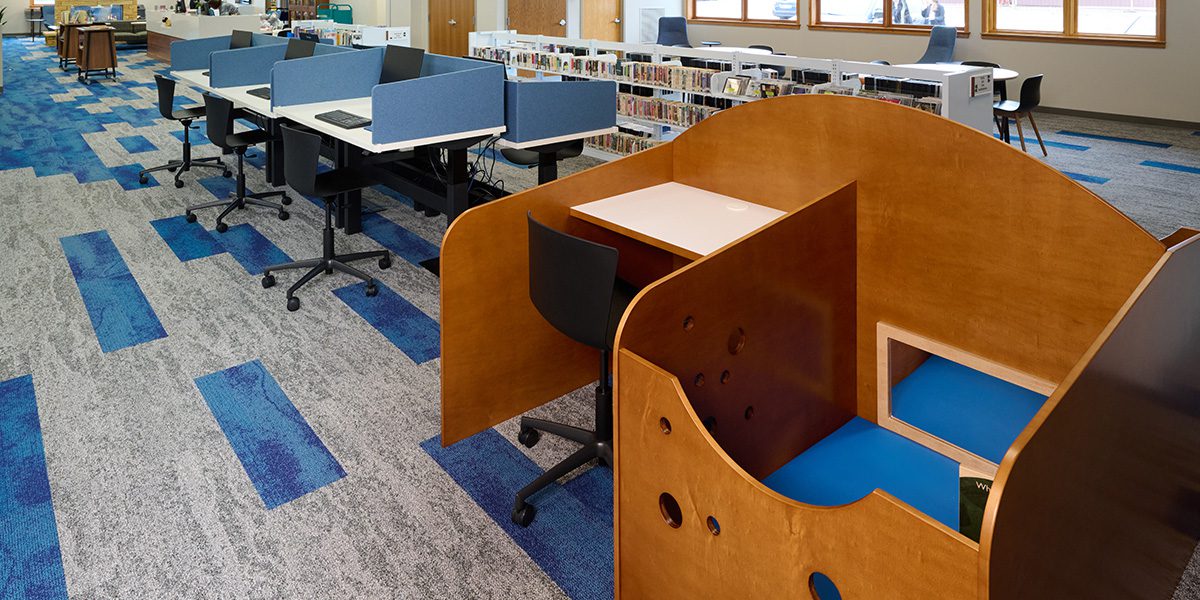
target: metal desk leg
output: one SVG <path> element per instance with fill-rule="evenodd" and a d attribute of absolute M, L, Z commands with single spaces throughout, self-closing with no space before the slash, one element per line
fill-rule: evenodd
<path fill-rule="evenodd" d="M 337 227 L 343 228 L 346 234 L 353 234 L 361 232 L 361 191 L 357 190 L 337 196 L 336 200 L 338 209 L 336 223 Z M 361 151 L 356 147 L 340 140 L 335 140 L 335 167 L 340 168 L 352 166 L 361 162 Z"/>
<path fill-rule="evenodd" d="M 265 119 L 268 132 L 277 139 L 266 144 L 266 166 L 265 173 L 268 184 L 274 187 L 285 186 L 283 159 L 283 146 L 278 119 Z"/>
<path fill-rule="evenodd" d="M 557 151 L 543 151 L 538 154 L 539 159 L 538 164 L 538 183 L 539 185 L 551 182 L 557 179 Z"/>
<path fill-rule="evenodd" d="M 447 198 L 447 224 L 451 223 L 461 214 L 469 208 L 468 185 L 468 149 L 464 147 L 460 149 L 448 149 L 448 177 L 446 189 Z"/>

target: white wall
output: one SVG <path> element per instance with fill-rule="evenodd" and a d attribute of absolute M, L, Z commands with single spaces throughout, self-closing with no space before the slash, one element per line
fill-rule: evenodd
<path fill-rule="evenodd" d="M 28 23 L 24 20 L 27 18 L 25 12 L 29 5 L 28 0 L 0 0 L 0 6 L 6 7 L 5 15 L 6 23 L 3 28 L 3 34 L 18 34 L 23 33 L 27 35 L 29 30 Z"/>

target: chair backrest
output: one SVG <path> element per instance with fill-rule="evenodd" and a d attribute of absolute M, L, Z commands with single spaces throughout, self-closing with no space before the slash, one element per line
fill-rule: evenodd
<path fill-rule="evenodd" d="M 921 64 L 928 64 L 951 61 L 955 45 L 957 34 L 956 28 L 947 26 L 934 26 L 931 30 L 928 46 L 924 55 L 916 63 Z"/>
<path fill-rule="evenodd" d="M 961 65 L 968 66 L 984 67 L 997 68 L 1001 68 L 999 64 L 994 63 L 985 61 L 962 61 Z"/>
<path fill-rule="evenodd" d="M 658 31 L 657 44 L 669 46 L 691 46 L 687 34 L 687 23 L 685 17 L 660 17 L 658 23 Z"/>
<path fill-rule="evenodd" d="M 768 45 L 756 44 L 752 44 L 747 47 L 753 49 L 757 49 L 764 50 L 769 52 L 774 53 L 773 47 Z"/>
<path fill-rule="evenodd" d="M 281 125 L 284 153 L 284 176 L 287 184 L 301 194 L 306 195 L 315 195 L 316 188 L 315 183 L 321 148 L 321 139 L 319 135 L 298 130 L 286 125 Z"/>
<path fill-rule="evenodd" d="M 155 80 L 158 97 L 158 106 L 161 115 L 165 118 L 174 120 L 174 93 L 176 85 L 175 81 L 161 75 L 155 74 Z"/>
<path fill-rule="evenodd" d="M 47 26 L 55 25 L 55 9 L 54 5 L 42 5 L 42 11 L 43 23 Z"/>
<path fill-rule="evenodd" d="M 1020 112 L 1026 112 L 1032 110 L 1040 105 L 1040 89 L 1043 78 L 1043 74 L 1038 74 L 1027 78 L 1022 84 L 1020 95 Z"/>
<path fill-rule="evenodd" d="M 203 94 L 206 111 L 206 135 L 212 143 L 224 149 L 231 149 L 226 139 L 233 131 L 233 105 L 230 101 L 207 94 Z"/>
<path fill-rule="evenodd" d="M 870 61 L 871 64 L 886 65 L 890 66 L 890 62 L 880 59 L 876 59 L 878 60 L 874 60 Z"/>
<path fill-rule="evenodd" d="M 528 213 L 529 254 L 529 291 L 532 302 L 542 316 L 559 331 L 578 342 L 599 349 L 610 349 L 607 337 L 613 291 L 616 280 L 618 250 L 561 232 L 541 224 Z"/>

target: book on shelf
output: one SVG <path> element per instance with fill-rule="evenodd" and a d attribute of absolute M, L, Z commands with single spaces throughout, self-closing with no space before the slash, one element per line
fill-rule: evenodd
<path fill-rule="evenodd" d="M 662 143 L 662 141 L 618 131 L 619 132 L 587 138 L 586 144 L 591 147 L 618 155 L 627 155 L 648 149 Z"/>

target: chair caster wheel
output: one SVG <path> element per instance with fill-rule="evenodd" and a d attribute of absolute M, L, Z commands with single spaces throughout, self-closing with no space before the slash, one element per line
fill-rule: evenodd
<path fill-rule="evenodd" d="M 228 225 L 222 222 L 216 225 L 216 231 L 219 233 L 225 233 L 228 229 Z"/>
<path fill-rule="evenodd" d="M 279 220 L 284 221 L 285 221 L 289 219 L 290 215 L 287 211 L 282 210 L 278 212 L 278 216 Z"/>
<path fill-rule="evenodd" d="M 177 168 L 178 167 L 168 167 L 167 170 L 172 173 L 176 172 Z"/>
<path fill-rule="evenodd" d="M 523 527 L 528 527 L 533 521 L 536 515 L 536 508 L 530 504 L 523 504 L 522 506 L 513 510 L 511 514 L 511 519 L 513 523 Z"/>
<path fill-rule="evenodd" d="M 281 204 L 285 206 L 289 205 L 292 203 L 292 199 L 284 194 L 281 199 Z"/>
<path fill-rule="evenodd" d="M 378 261 L 378 265 L 380 269 L 385 270 L 389 268 L 392 264 L 391 258 L 389 256 L 385 256 Z"/>
<path fill-rule="evenodd" d="M 232 171 L 228 170 L 224 170 L 221 177 L 228 178 L 232 177 Z"/>
<path fill-rule="evenodd" d="M 192 213 L 188 212 L 187 214 L 186 212 L 185 220 L 189 223 L 194 223 L 197 221 L 197 217 Z"/>
<path fill-rule="evenodd" d="M 148 180 L 147 176 L 143 175 L 139 175 L 139 183 L 143 185 L 147 184 Z"/>
<path fill-rule="evenodd" d="M 174 186 L 178 189 L 184 187 L 184 183 L 180 180 L 179 181 L 178 179 L 174 181 Z"/>
<path fill-rule="evenodd" d="M 287 307 L 288 311 L 294 312 L 298 310 L 300 306 L 300 302 L 298 297 L 289 297 L 287 303 Z"/>
<path fill-rule="evenodd" d="M 365 295 L 368 297 L 375 297 L 378 293 L 378 288 L 376 284 L 372 283 L 368 283 L 365 289 Z"/>
<path fill-rule="evenodd" d="M 518 441 L 524 446 L 528 448 L 532 448 L 540 441 L 541 433 L 535 429 L 522 427 L 518 435 Z"/>
<path fill-rule="evenodd" d="M 264 289 L 273 287 L 276 283 L 276 280 L 274 276 L 270 274 L 267 274 L 262 277 L 261 282 L 262 286 Z"/>

